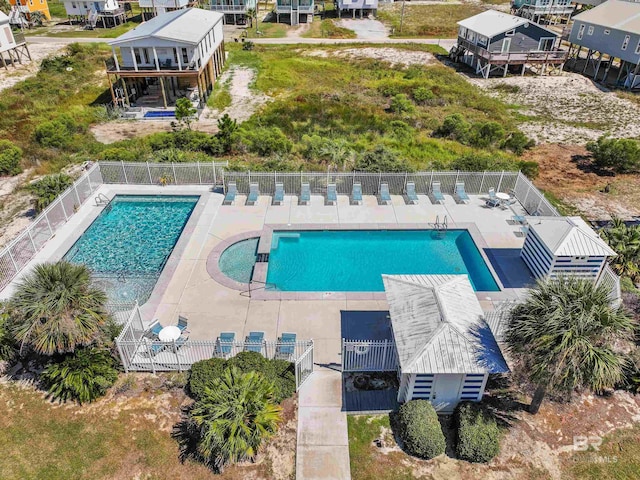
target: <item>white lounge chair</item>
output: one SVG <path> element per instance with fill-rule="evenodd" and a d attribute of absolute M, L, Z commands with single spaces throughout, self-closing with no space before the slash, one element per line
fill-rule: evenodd
<path fill-rule="evenodd" d="M 362 204 L 362 187 L 360 183 L 356 181 L 353 185 L 352 189 L 351 202 L 358 205 Z"/>
<path fill-rule="evenodd" d="M 455 185 L 455 191 L 454 196 L 455 200 L 459 203 L 467 204 L 471 201 L 465 191 L 464 183 L 462 182 L 457 182 Z"/>
<path fill-rule="evenodd" d="M 430 199 L 431 199 L 434 204 L 444 204 L 445 202 L 444 196 L 441 191 L 441 186 L 440 182 L 432 182 L 431 187 Z"/>
<path fill-rule="evenodd" d="M 334 183 L 330 183 L 327 187 L 326 200 L 327 204 L 332 205 L 334 205 L 337 201 L 337 193 L 336 184 Z"/>
<path fill-rule="evenodd" d="M 232 205 L 235 200 L 235 198 L 237 194 L 237 190 L 236 183 L 234 182 L 229 182 L 227 188 L 223 202 L 223 205 Z"/>
<path fill-rule="evenodd" d="M 249 205 L 255 205 L 259 197 L 259 187 L 258 183 L 251 183 L 250 185 L 249 194 L 247 198 L 246 204 Z"/>
<path fill-rule="evenodd" d="M 381 204 L 387 205 L 391 204 L 391 200 L 388 183 L 381 183 L 380 187 L 379 198 Z"/>
<path fill-rule="evenodd" d="M 301 188 L 301 192 L 298 203 L 300 204 L 307 205 L 310 201 L 310 187 L 309 183 L 304 182 L 306 183 L 302 183 Z"/>
<path fill-rule="evenodd" d="M 415 187 L 415 183 L 413 182 L 407 182 L 405 189 L 406 196 L 407 200 L 407 203 L 412 204 L 417 204 L 418 202 L 418 198 Z"/>
<path fill-rule="evenodd" d="M 276 183 L 275 186 L 275 192 L 273 198 L 273 204 L 276 205 L 280 205 L 283 203 L 284 199 L 284 188 L 283 183 Z"/>

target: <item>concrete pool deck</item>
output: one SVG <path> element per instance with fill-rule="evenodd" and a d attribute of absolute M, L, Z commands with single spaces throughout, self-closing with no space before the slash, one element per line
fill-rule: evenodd
<path fill-rule="evenodd" d="M 384 296 L 364 295 L 321 294 L 323 300 L 295 293 L 273 300 L 250 298 L 248 292 L 230 288 L 214 280 L 207 270 L 207 259 L 214 248 L 232 237 L 262 230 L 270 225 L 322 224 L 332 226 L 360 224 L 368 228 L 376 228 L 382 224 L 394 224 L 425 228 L 446 215 L 449 225 L 475 224 L 488 249 L 520 249 L 524 239 L 516 234 L 520 227 L 511 223 L 512 210 L 485 209 L 483 196 L 472 196 L 469 205 L 458 205 L 451 196 L 446 196 L 444 205 L 432 205 L 427 196 L 419 195 L 418 205 L 406 205 L 402 196 L 392 196 L 392 205 L 379 205 L 375 196 L 363 196 L 363 205 L 350 205 L 348 196 L 339 195 L 337 205 L 327 206 L 322 196 L 312 196 L 309 205 L 299 207 L 296 196 L 286 196 L 282 205 L 272 207 L 270 196 L 261 196 L 255 206 L 244 206 L 246 197 L 239 195 L 234 205 L 222 206 L 223 195 L 211 192 L 207 187 L 103 185 L 96 194 L 103 193 L 110 198 L 117 194 L 199 194 L 201 198 L 158 282 L 150 299 L 141 309 L 146 322 L 157 319 L 163 324 L 175 324 L 179 314 L 189 319 L 190 338 L 196 340 L 215 340 L 221 331 L 235 331 L 237 339 L 242 339 L 251 331 L 265 331 L 265 340 L 275 340 L 284 332 L 295 332 L 299 339 L 314 339 L 314 362 L 321 365 L 340 364 L 341 342 L 341 311 L 387 310 Z M 21 278 L 33 264 L 61 258 L 103 209 L 88 201 L 78 211 L 52 238 L 17 278 Z M 481 300 L 484 310 L 492 310 L 496 301 L 519 297 L 523 290 L 512 289 L 502 292 L 493 292 Z M 10 296 L 14 282 L 2 291 L 2 297 Z M 517 203 L 514 208 L 518 214 L 525 213 Z"/>

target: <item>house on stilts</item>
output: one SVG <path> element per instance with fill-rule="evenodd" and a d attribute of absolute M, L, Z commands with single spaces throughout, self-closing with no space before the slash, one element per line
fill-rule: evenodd
<path fill-rule="evenodd" d="M 139 0 L 138 4 L 141 10 L 141 16 L 144 21 L 148 20 L 158 15 L 178 10 L 182 10 L 187 8 L 196 6 L 197 2 L 194 0 Z"/>
<path fill-rule="evenodd" d="M 183 97 L 189 98 L 199 109 L 203 107 L 223 67 L 225 59 L 222 20 L 222 14 L 201 9 L 189 8 L 159 15 L 131 30 L 110 42 L 113 57 L 105 63 L 114 105 L 123 108 L 129 112 L 128 116 L 161 117 L 170 116 L 176 100 Z"/>
<path fill-rule="evenodd" d="M 122 7 L 117 0 L 102 0 L 98 1 L 76 0 L 64 0 L 64 6 L 70 23 L 78 23 L 83 24 L 91 28 L 99 27 L 106 28 L 112 28 L 127 22 L 127 11 L 124 3 Z"/>
<path fill-rule="evenodd" d="M 378 7 L 378 0 L 335 0 L 335 8 L 337 11 L 339 17 L 344 17 L 361 18 L 376 14 Z"/>
<path fill-rule="evenodd" d="M 313 17 L 315 6 L 314 0 L 276 0 L 275 12 L 276 14 L 276 20 L 279 24 L 282 19 L 285 23 L 288 19 L 290 25 L 297 25 L 301 23 L 310 23 L 313 19 Z"/>
<path fill-rule="evenodd" d="M 9 64 L 15 67 L 16 63 L 22 63 L 25 58 L 31 60 L 30 52 L 29 52 L 24 35 L 21 33 L 14 33 L 11 28 L 9 16 L 0 11 L 0 65 L 7 69 Z"/>
<path fill-rule="evenodd" d="M 631 89 L 640 89 L 640 3 L 618 0 L 607 0 L 609 1 L 575 16 L 569 39 L 570 45 L 567 67 L 591 77 L 595 80 L 606 84 Z"/>
<path fill-rule="evenodd" d="M 564 23 L 568 23 L 575 10 L 575 6 L 571 0 L 512 0 L 511 7 L 512 13 L 516 15 L 530 20 L 536 23 L 552 25 Z"/>
<path fill-rule="evenodd" d="M 256 10 L 256 0 L 210 0 L 209 7 L 208 5 L 209 10 L 221 13 L 224 15 L 223 20 L 224 24 L 244 25 L 251 21 L 249 18 L 249 12 L 251 9 Z"/>
<path fill-rule="evenodd" d="M 477 15 L 458 22 L 459 28 L 457 43 L 450 52 L 450 56 L 453 60 L 464 63 L 474 68 L 476 73 L 486 78 L 495 72 L 506 76 L 508 72 L 524 74 L 526 69 L 536 69 L 539 75 L 556 71 L 561 71 L 566 60 L 568 52 L 560 49 L 560 34 L 523 18 L 493 10 L 488 10 Z"/>

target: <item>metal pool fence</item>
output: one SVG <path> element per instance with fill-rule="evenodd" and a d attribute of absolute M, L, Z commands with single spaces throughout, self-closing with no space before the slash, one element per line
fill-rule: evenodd
<path fill-rule="evenodd" d="M 40 213 L 21 234 L 7 245 L 0 253 L 0 290 L 7 286 L 56 232 L 59 227 L 66 223 L 75 212 L 103 183 L 98 164 L 95 164 Z"/>
<path fill-rule="evenodd" d="M 498 191 L 511 191 L 530 214 L 555 216 L 559 214 L 539 190 L 521 172 L 485 172 L 439 171 L 408 173 L 362 173 L 256 172 L 228 172 L 224 170 L 229 162 L 190 163 L 100 162 L 94 165 L 55 200 L 15 239 L 0 254 L 0 290 L 7 286 L 55 233 L 102 184 L 157 185 L 163 180 L 170 185 L 222 185 L 225 191 L 230 182 L 235 182 L 239 193 L 248 193 L 250 183 L 257 183 L 261 194 L 273 195 L 276 183 L 283 183 L 285 194 L 299 194 L 303 183 L 309 183 L 312 194 L 325 194 L 329 183 L 335 183 L 338 194 L 350 194 L 354 183 L 359 181 L 364 195 L 378 195 L 381 183 L 387 183 L 391 194 L 403 195 L 408 182 L 414 182 L 417 193 L 424 194 L 430 193 L 433 182 L 440 182 L 442 192 L 453 194 L 456 182 L 464 182 L 467 194 L 484 194 L 492 188 Z"/>
<path fill-rule="evenodd" d="M 440 188 L 443 193 L 454 194 L 456 183 L 463 181 L 466 193 L 474 195 L 486 194 L 492 187 L 495 191 L 512 192 L 530 214 L 549 216 L 558 216 L 559 214 L 538 189 L 520 172 L 505 171 L 492 172 L 435 171 L 411 173 L 316 173 L 300 172 L 296 173 L 270 172 L 231 172 L 223 171 L 223 180 L 225 191 L 230 182 L 234 182 L 239 193 L 248 194 L 250 184 L 257 184 L 261 195 L 273 195 L 276 183 L 282 183 L 285 194 L 299 195 L 303 183 L 308 183 L 312 194 L 326 194 L 328 184 L 335 184 L 337 193 L 347 195 L 351 194 L 354 183 L 360 183 L 363 195 L 378 195 L 382 183 L 388 184 L 390 194 L 405 195 L 407 183 L 413 182 L 417 194 L 431 194 L 433 182 L 440 182 Z"/>
<path fill-rule="evenodd" d="M 160 163 L 138 162 L 100 162 L 100 169 L 104 183 L 115 184 L 158 185 L 162 178 L 169 185 L 212 185 L 223 184 L 223 170 L 229 162 L 193 163 Z"/>

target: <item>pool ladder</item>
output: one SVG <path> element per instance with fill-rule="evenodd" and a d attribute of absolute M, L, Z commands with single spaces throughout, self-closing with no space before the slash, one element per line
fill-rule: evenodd
<path fill-rule="evenodd" d="M 440 222 L 440 218 L 438 214 L 436 217 L 435 223 L 433 225 L 434 229 L 434 233 L 437 237 L 438 238 L 443 238 L 446 233 L 448 229 L 448 220 L 446 215 L 444 215 L 443 220 L 444 221 Z"/>
<path fill-rule="evenodd" d="M 106 205 L 109 203 L 109 199 L 102 193 L 100 193 L 94 198 L 96 206 Z"/>

